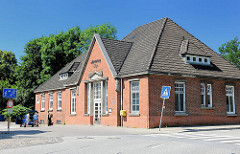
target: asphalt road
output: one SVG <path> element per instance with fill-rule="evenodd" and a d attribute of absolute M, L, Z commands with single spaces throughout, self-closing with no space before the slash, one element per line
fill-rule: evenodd
<path fill-rule="evenodd" d="M 235 125 L 236 126 L 227 127 L 216 129 L 211 129 L 216 127 L 203 127 L 190 128 L 186 127 L 182 128 L 179 127 L 162 129 L 160 133 L 157 129 L 122 128 L 116 127 L 92 126 L 70 126 L 56 125 L 51 127 L 45 126 L 41 126 L 37 128 L 22 128 L 15 126 L 12 129 L 9 134 L 1 127 L 2 139 L 0 141 L 0 153 L 3 154 L 26 154 L 31 153 L 38 154 L 55 154 L 53 153 L 72 154 L 96 153 L 105 154 L 127 154 L 131 153 L 144 154 L 148 153 L 153 154 L 157 153 L 180 154 L 192 153 L 209 154 L 236 154 L 240 153 L 240 127 Z"/>

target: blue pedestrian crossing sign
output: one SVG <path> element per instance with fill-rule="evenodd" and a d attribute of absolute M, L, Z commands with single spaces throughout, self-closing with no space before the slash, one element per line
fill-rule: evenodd
<path fill-rule="evenodd" d="M 168 99 L 169 99 L 170 95 L 170 92 L 171 86 L 162 86 L 161 98 Z"/>

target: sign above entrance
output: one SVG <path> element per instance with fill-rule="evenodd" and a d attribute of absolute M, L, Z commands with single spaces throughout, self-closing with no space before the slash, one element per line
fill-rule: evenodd
<path fill-rule="evenodd" d="M 164 86 L 162 87 L 161 98 L 168 99 L 169 99 L 170 95 L 170 92 L 171 86 Z"/>
<path fill-rule="evenodd" d="M 92 60 L 91 63 L 92 65 L 93 63 L 93 67 L 96 68 L 98 67 L 97 63 L 101 63 L 101 59 L 95 59 L 97 60 Z"/>

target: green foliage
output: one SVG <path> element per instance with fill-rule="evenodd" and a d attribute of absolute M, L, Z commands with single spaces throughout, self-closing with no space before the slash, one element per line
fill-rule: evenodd
<path fill-rule="evenodd" d="M 30 109 L 26 107 L 24 107 L 21 105 L 15 105 L 17 106 L 13 106 L 12 108 L 13 112 L 9 115 L 12 117 L 21 116 L 21 117 L 27 113 Z M 8 112 L 7 114 L 8 109 L 4 109 L 3 112 L 4 117 L 7 118 L 8 116 Z"/>
<path fill-rule="evenodd" d="M 237 67 L 240 68 L 240 42 L 238 41 L 238 37 L 235 37 L 234 39 L 226 43 L 224 43 L 220 48 L 219 46 L 219 51 L 222 56 L 227 60 Z"/>
<path fill-rule="evenodd" d="M 108 23 L 93 27 L 91 26 L 84 30 L 80 30 L 80 27 L 78 26 L 71 28 L 65 32 L 61 32 L 57 35 L 52 34 L 47 37 L 43 37 L 31 40 L 25 46 L 25 51 L 26 55 L 21 58 L 22 62 L 20 64 L 16 69 L 17 84 L 18 90 L 18 94 L 17 101 L 24 106 L 32 108 L 34 107 L 34 90 L 41 84 L 47 80 L 64 66 L 82 53 L 87 51 L 92 38 L 94 33 L 99 33 L 101 37 L 116 39 L 116 33 L 117 31 L 115 27 Z"/>
<path fill-rule="evenodd" d="M 7 101 L 9 99 L 3 98 L 3 88 L 16 88 L 15 81 L 16 83 L 15 69 L 17 65 L 17 61 L 15 57 L 15 54 L 10 51 L 4 51 L 0 50 L 0 111 L 6 107 Z"/>

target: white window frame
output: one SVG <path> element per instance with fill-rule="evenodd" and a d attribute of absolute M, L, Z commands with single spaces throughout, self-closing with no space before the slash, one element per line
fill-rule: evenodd
<path fill-rule="evenodd" d="M 42 94 L 41 97 L 41 110 L 45 110 L 45 94 Z"/>
<path fill-rule="evenodd" d="M 90 98 L 91 94 L 90 93 L 91 85 L 89 82 L 87 85 L 87 114 L 90 114 Z"/>
<path fill-rule="evenodd" d="M 57 95 L 58 100 L 57 103 L 58 101 L 57 106 L 58 110 L 61 110 L 62 108 L 62 92 L 58 92 Z M 60 104 L 61 104 L 61 105 L 60 106 Z"/>
<path fill-rule="evenodd" d="M 177 81 L 176 83 L 175 81 L 175 98 L 176 96 L 176 94 L 183 94 L 183 110 L 181 111 L 176 111 L 176 107 L 175 109 L 175 112 L 180 113 L 185 113 L 186 111 L 185 105 L 186 107 L 185 102 L 185 82 L 183 82 Z M 181 88 L 183 88 L 183 91 L 176 91 L 176 88 L 177 88 L 179 87 L 176 87 L 176 85 L 177 84 L 181 84 L 184 86 L 179 88 Z M 176 97 L 175 99 L 175 106 L 176 104 L 177 103 L 178 106 L 179 104 L 179 102 L 177 102 L 176 101 Z M 180 100 L 179 98 L 178 100 Z"/>
<path fill-rule="evenodd" d="M 235 114 L 235 107 L 234 94 L 234 86 L 232 86 L 226 85 L 226 96 L 228 99 L 229 102 L 230 97 L 227 96 L 232 96 L 232 100 L 233 98 L 232 102 L 233 108 L 233 112 L 229 112 L 229 111 L 228 109 L 227 114 Z M 232 91 L 231 89 L 232 93 L 228 93 L 228 88 L 232 88 Z M 226 103 L 227 103 L 227 102 L 226 101 Z"/>
<path fill-rule="evenodd" d="M 203 95 L 203 104 L 201 101 L 201 106 L 204 107 L 206 106 L 206 87 L 204 83 L 201 83 L 201 98 Z M 201 100 L 202 102 L 202 97 Z"/>
<path fill-rule="evenodd" d="M 105 81 L 105 113 L 108 114 L 108 83 L 109 82 Z"/>
<path fill-rule="evenodd" d="M 72 89 L 71 92 L 71 114 L 76 114 L 76 89 Z"/>
<path fill-rule="evenodd" d="M 131 87 L 131 113 L 139 113 L 139 107 L 140 109 L 139 100 L 139 80 L 135 81 L 131 81 L 130 83 Z M 138 103 L 134 104 L 133 103 L 133 94 L 138 94 Z M 138 83 L 138 88 L 134 89 L 133 88 L 133 83 Z M 135 106 L 135 109 L 137 105 L 138 106 L 138 110 L 133 110 L 133 106 Z"/>
<path fill-rule="evenodd" d="M 52 111 L 53 109 L 53 93 L 49 93 L 49 110 Z"/>
<path fill-rule="evenodd" d="M 207 94 L 207 98 L 209 95 L 210 100 L 210 104 L 209 105 L 207 101 L 207 106 L 210 107 L 212 107 L 212 84 L 207 84 Z M 210 86 L 210 89 L 208 89 L 209 88 Z"/>

